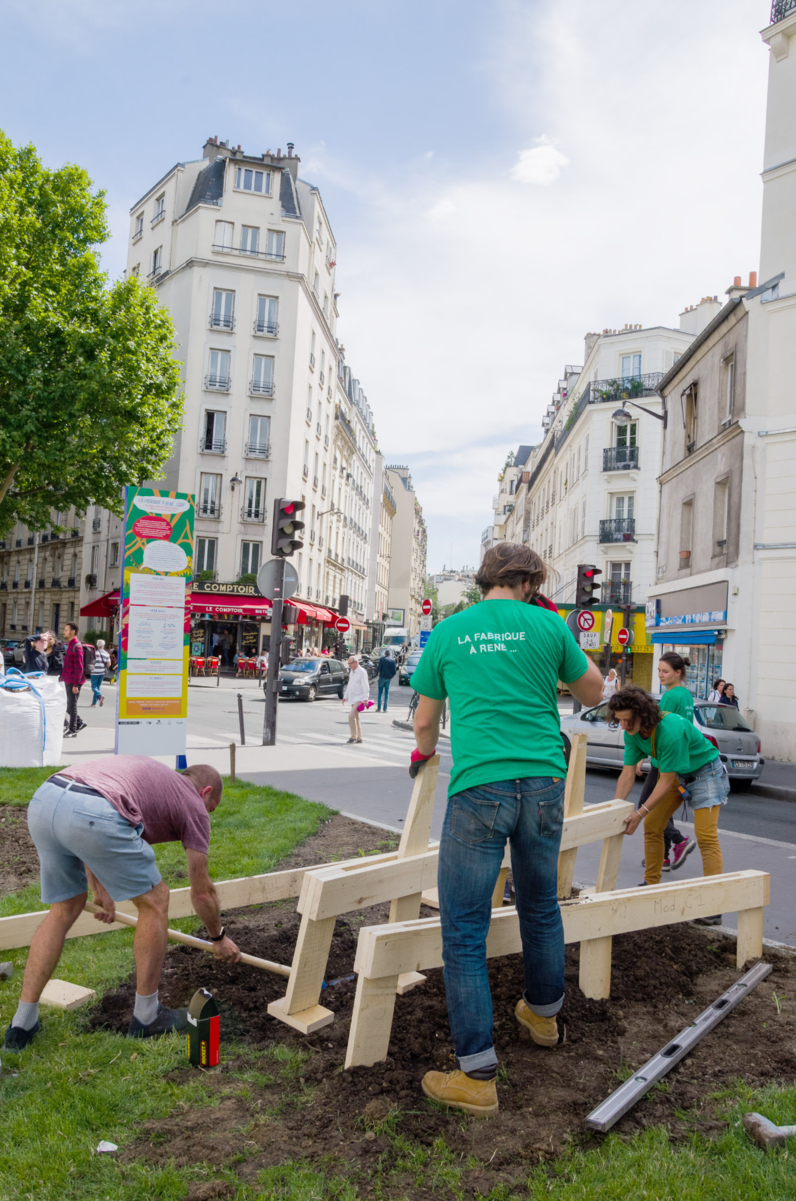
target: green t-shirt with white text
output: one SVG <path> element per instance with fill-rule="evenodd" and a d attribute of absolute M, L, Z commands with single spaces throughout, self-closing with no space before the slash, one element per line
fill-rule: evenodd
<path fill-rule="evenodd" d="M 453 767 L 448 792 L 449 796 L 472 787 L 498 781 L 531 777 L 564 777 L 566 773 L 556 689 L 558 679 L 568 683 L 582 677 L 590 663 L 561 617 L 551 610 L 513 600 L 497 599 L 483 601 L 445 619 L 433 629 L 411 681 L 413 689 L 425 697 L 450 700 Z"/>
<path fill-rule="evenodd" d="M 651 738 L 646 739 L 637 734 L 624 733 L 624 765 L 635 765 L 654 752 L 658 770 L 662 773 L 676 773 L 680 775 L 689 775 L 719 757 L 719 752 L 695 726 L 692 721 L 673 713 L 667 713 L 654 729 Z"/>

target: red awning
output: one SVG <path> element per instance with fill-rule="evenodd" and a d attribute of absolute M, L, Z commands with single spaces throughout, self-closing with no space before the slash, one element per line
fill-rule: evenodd
<path fill-rule="evenodd" d="M 308 620 L 324 623 L 333 620 L 333 615 L 326 609 L 320 606 L 314 605 L 292 598 L 287 603 L 299 610 L 299 624 L 306 624 Z"/>
<path fill-rule="evenodd" d="M 192 613 L 226 614 L 251 620 L 269 620 L 271 611 L 271 601 L 264 597 L 233 595 L 224 596 L 202 592 L 192 591 L 190 606 Z M 113 615 L 119 606 L 119 589 L 112 591 L 83 607 L 80 612 L 81 616 L 100 617 L 108 617 Z"/>

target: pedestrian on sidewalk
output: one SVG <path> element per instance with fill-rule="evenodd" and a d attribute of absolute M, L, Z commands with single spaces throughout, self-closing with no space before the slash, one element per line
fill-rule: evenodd
<path fill-rule="evenodd" d="M 98 705 L 102 707 L 104 700 L 101 691 L 101 685 L 105 675 L 106 669 L 110 667 L 111 660 L 109 654 L 105 648 L 105 639 L 98 639 L 96 643 L 95 657 L 90 676 L 92 691 L 92 702 L 91 707 Z"/>
<path fill-rule="evenodd" d="M 728 682 L 725 686 L 720 702 L 721 705 L 734 707 L 738 710 L 739 704 L 737 697 L 735 696 L 734 685 Z"/>
<path fill-rule="evenodd" d="M 65 687 L 67 702 L 67 726 L 64 737 L 76 737 L 78 731 L 86 725 L 78 716 L 78 700 L 81 688 L 85 680 L 84 658 L 83 649 L 78 637 L 78 626 L 68 621 L 63 629 L 67 645 L 60 678 Z"/>
<path fill-rule="evenodd" d="M 609 709 L 624 731 L 624 766 L 614 794 L 619 800 L 628 798 L 635 781 L 635 765 L 646 757 L 654 757 L 658 767 L 658 780 L 648 799 L 625 820 L 627 834 L 632 835 L 643 819 L 646 868 L 645 884 L 659 884 L 664 854 L 664 831 L 669 819 L 685 799 L 691 809 L 705 877 L 723 872 L 723 860 L 717 832 L 720 807 L 726 803 L 729 787 L 726 770 L 720 759 L 718 749 L 705 738 L 690 720 L 674 712 L 662 712 L 656 701 L 637 685 L 626 685 L 608 703 Z M 720 924 L 721 916 L 698 918 L 702 924 Z"/>
<path fill-rule="evenodd" d="M 48 675 L 61 675 L 65 654 L 65 646 L 57 637 L 55 632 L 48 630 L 44 636 L 46 640 L 45 652 L 47 656 L 48 663 L 47 670 Z"/>
<path fill-rule="evenodd" d="M 26 674 L 41 672 L 47 673 L 49 664 L 46 653 L 47 640 L 45 634 L 36 634 L 26 638 L 24 643 L 22 672 Z"/>
<path fill-rule="evenodd" d="M 42 990 L 56 969 L 68 931 L 84 910 L 89 888 L 101 910 L 96 920 L 113 924 L 117 902 L 131 899 L 139 911 L 133 946 L 136 965 L 136 996 L 127 1037 L 146 1038 L 187 1027 L 187 1009 L 172 1010 L 159 1003 L 158 988 L 167 946 L 167 924 L 170 893 L 155 863 L 153 844 L 177 841 L 185 848 L 193 909 L 205 925 L 216 958 L 228 963 L 240 961 L 238 947 L 226 935 L 221 921 L 218 896 L 208 873 L 210 814 L 222 800 L 222 782 L 218 771 L 207 765 L 195 765 L 179 773 L 146 756 L 121 755 L 63 769 L 39 787 L 28 806 L 28 826 L 39 856 L 42 900 L 51 907 L 32 939 L 24 974 L 20 1003 L 5 1036 L 5 1050 L 22 1052 L 41 1027 L 37 1007 Z"/>
<path fill-rule="evenodd" d="M 667 652 L 661 656 L 658 667 L 659 682 L 664 690 L 659 706 L 661 711 L 677 713 L 693 724 L 694 718 L 693 698 L 685 683 L 687 668 L 691 665 L 690 660 L 674 652 Z M 664 855 L 662 871 L 678 870 L 696 847 L 696 841 L 685 836 L 675 825 L 671 816 L 664 832 Z M 649 772 L 642 788 L 639 806 L 645 805 L 658 782 L 659 775 L 657 763 L 652 758 Z M 647 880 L 645 875 L 645 883 L 652 883 L 657 881 Z M 646 870 L 646 858 L 642 864 Z"/>
<path fill-rule="evenodd" d="M 556 1016 L 564 1000 L 564 936 L 557 895 L 558 859 L 563 823 L 565 765 L 556 687 L 560 678 L 585 707 L 599 703 L 604 682 L 598 667 L 591 663 L 558 613 L 533 602 L 547 574 L 543 560 L 528 546 L 502 542 L 488 551 L 475 578 L 484 599 L 439 623 L 431 633 L 411 682 L 419 697 L 414 726 L 416 742 L 410 772 L 435 753 L 445 698 L 450 699 L 453 766 L 439 855 L 438 879 L 446 996 L 457 1070 L 427 1073 L 421 1084 L 426 1096 L 481 1117 L 498 1111 L 492 1004 L 487 970 L 486 939 L 491 920 L 492 898 L 508 839 L 523 951 L 525 990 L 513 1013 L 539 1046 L 555 1047 L 559 1037 Z"/>
<path fill-rule="evenodd" d="M 396 664 L 389 649 L 385 649 L 379 660 L 378 669 L 378 688 L 377 711 L 381 711 L 383 702 L 383 712 L 387 712 L 390 684 L 396 673 Z"/>
<path fill-rule="evenodd" d="M 619 686 L 619 682 L 615 668 L 611 668 L 605 678 L 603 685 L 602 696 L 603 700 L 608 700 L 616 691 Z"/>
<path fill-rule="evenodd" d="M 713 688 L 707 698 L 709 702 L 720 704 L 725 687 L 725 681 L 721 679 L 716 679 L 713 684 Z"/>
<path fill-rule="evenodd" d="M 370 687 L 367 674 L 356 656 L 352 655 L 348 659 L 349 675 L 343 698 L 343 704 L 349 704 L 349 711 L 348 718 L 351 736 L 348 740 L 349 743 L 362 743 L 360 713 L 366 706 L 370 698 Z"/>

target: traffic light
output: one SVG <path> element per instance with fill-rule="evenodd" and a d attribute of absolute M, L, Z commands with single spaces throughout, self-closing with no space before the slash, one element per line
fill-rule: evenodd
<path fill-rule="evenodd" d="M 296 519 L 297 514 L 306 508 L 305 502 L 285 499 L 276 499 L 274 503 L 274 514 L 271 544 L 271 552 L 274 557 L 286 558 L 292 555 L 303 547 L 303 540 L 301 536 L 304 529 L 304 522 Z"/>
<path fill-rule="evenodd" d="M 603 572 L 594 565 L 577 565 L 577 579 L 575 605 L 577 609 L 586 609 L 592 607 L 600 602 L 599 590 L 601 585 L 596 578 Z"/>

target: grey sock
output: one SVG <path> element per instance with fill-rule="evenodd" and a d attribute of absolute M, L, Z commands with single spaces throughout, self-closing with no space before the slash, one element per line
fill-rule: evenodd
<path fill-rule="evenodd" d="M 134 1011 L 134 1016 L 143 1025 L 148 1026 L 155 1020 L 158 1010 L 158 991 L 156 990 L 153 994 L 146 996 L 142 996 L 136 992 Z"/>
<path fill-rule="evenodd" d="M 38 1003 L 26 1003 L 20 1001 L 17 1010 L 11 1023 L 12 1026 L 26 1030 L 30 1030 L 36 1025 L 38 1018 L 39 1007 Z"/>

